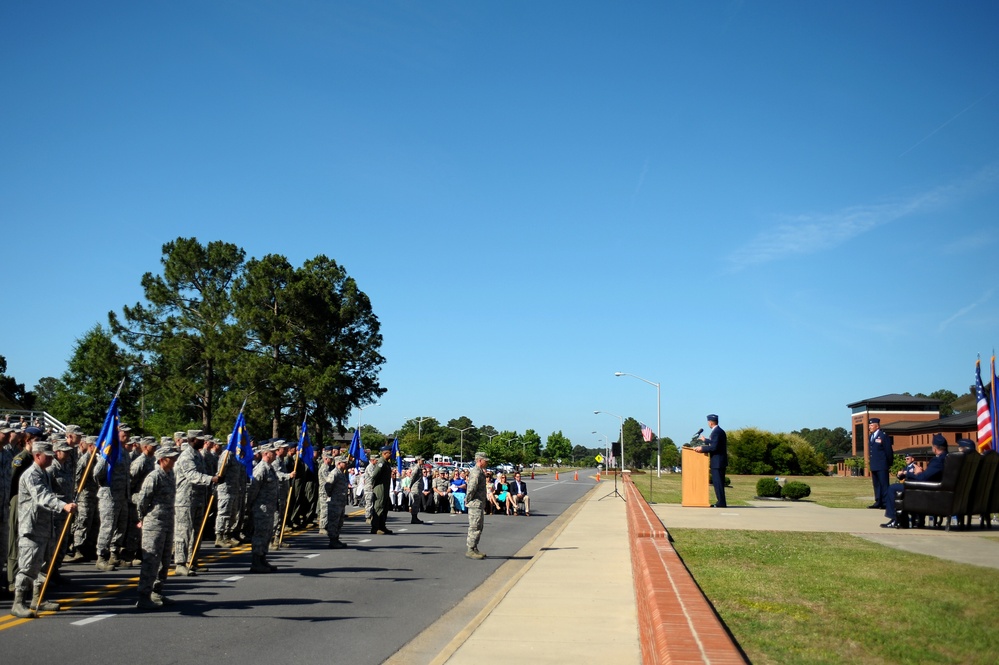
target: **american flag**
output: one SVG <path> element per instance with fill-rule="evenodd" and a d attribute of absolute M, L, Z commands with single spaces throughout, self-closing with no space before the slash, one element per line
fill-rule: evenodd
<path fill-rule="evenodd" d="M 976 385 L 977 407 L 978 442 L 977 447 L 980 452 L 984 452 L 993 447 L 993 426 L 991 414 L 991 408 L 981 378 L 980 359 L 976 361 Z"/>
<path fill-rule="evenodd" d="M 647 442 L 651 442 L 653 435 L 653 430 L 648 426 L 640 422 L 643 439 Z"/>

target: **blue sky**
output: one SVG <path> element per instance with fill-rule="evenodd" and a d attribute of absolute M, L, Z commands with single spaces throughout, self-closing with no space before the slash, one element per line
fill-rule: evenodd
<path fill-rule="evenodd" d="M 7 2 L 0 6 L 0 223 L 7 243 L 4 299 L 24 317 L 9 317 L 0 338 L 9 373 L 30 386 L 42 376 L 62 374 L 75 340 L 111 311 L 141 299 L 140 275 L 158 269 L 162 244 L 181 235 L 239 243 L 251 257 L 280 252 L 297 264 L 321 252 L 339 261 L 370 296 L 384 334 L 381 407 L 365 409 L 364 420 L 389 433 L 408 418 L 469 416 L 479 426 L 564 433 L 577 444 L 597 446 L 596 430 L 614 437 L 618 420 L 592 412 L 606 410 L 656 425 L 655 389 L 615 370 L 662 382 L 663 435 L 685 441 L 715 411 L 726 428 L 849 427 L 848 402 L 892 392 L 964 391 L 972 383 L 976 353 L 988 358 L 999 337 L 994 259 L 999 239 L 999 5 L 991 2 L 574 2 L 155 2 L 141 3 Z"/>

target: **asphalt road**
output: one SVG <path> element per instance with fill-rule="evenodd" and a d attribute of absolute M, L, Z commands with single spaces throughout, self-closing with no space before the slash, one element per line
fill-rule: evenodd
<path fill-rule="evenodd" d="M 370 535 L 362 517 L 352 517 L 345 523 L 343 539 L 351 548 L 331 551 L 315 530 L 289 536 L 289 548 L 270 553 L 268 559 L 281 569 L 270 575 L 249 575 L 249 545 L 233 553 L 208 546 L 200 559 L 210 570 L 193 578 L 168 577 L 163 592 L 177 603 L 159 612 L 136 612 L 135 570 L 98 573 L 91 564 L 66 565 L 63 571 L 75 584 L 47 592 L 45 598 L 62 602 L 63 610 L 32 620 L 19 620 L 9 615 L 10 601 L 0 602 L 0 652 L 5 663 L 74 662 L 132 665 L 202 662 L 215 663 L 381 663 L 458 603 L 592 487 L 593 480 L 581 476 L 577 483 L 564 475 L 558 483 L 549 475 L 527 482 L 533 501 L 531 517 L 487 516 L 480 548 L 489 558 L 480 562 L 464 557 L 467 515 L 424 515 L 425 525 L 410 525 L 408 513 L 389 513 L 389 525 L 395 535 Z"/>

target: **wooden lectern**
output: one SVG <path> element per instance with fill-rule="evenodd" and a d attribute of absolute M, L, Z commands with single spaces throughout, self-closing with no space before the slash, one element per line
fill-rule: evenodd
<path fill-rule="evenodd" d="M 710 507 L 708 488 L 710 472 L 709 463 L 710 458 L 709 454 L 696 452 L 691 448 L 682 448 L 682 497 L 681 504 L 685 507 Z"/>

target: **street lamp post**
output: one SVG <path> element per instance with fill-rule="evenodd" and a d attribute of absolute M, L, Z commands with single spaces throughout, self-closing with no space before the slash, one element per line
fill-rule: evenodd
<path fill-rule="evenodd" d="M 474 428 L 474 426 L 470 426 L 463 429 L 458 428 L 453 426 L 448 426 L 449 428 L 460 432 L 460 459 L 462 464 L 464 463 L 463 450 L 463 436 L 464 432 Z"/>
<path fill-rule="evenodd" d="M 609 438 L 607 435 L 595 431 L 590 432 L 604 438 L 605 446 L 605 453 L 607 461 L 609 462 L 610 453 L 610 449 Z"/>
<path fill-rule="evenodd" d="M 629 376 L 637 379 L 655 387 L 657 391 L 657 474 L 661 478 L 661 383 L 653 382 L 633 374 L 620 372 L 615 372 L 615 376 Z"/>
<path fill-rule="evenodd" d="M 603 414 L 612 416 L 618 418 L 620 422 L 619 434 L 620 448 L 620 472 L 623 473 L 624 469 L 624 453 L 623 430 L 623 423 L 624 417 L 613 413 L 599 410 L 595 410 L 593 414 Z"/>
<path fill-rule="evenodd" d="M 430 419 L 433 417 L 417 417 L 418 423 L 418 440 L 421 440 L 422 436 L 422 422 Z"/>

